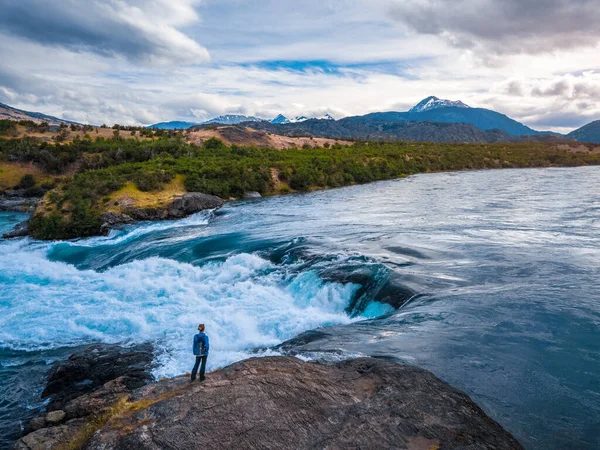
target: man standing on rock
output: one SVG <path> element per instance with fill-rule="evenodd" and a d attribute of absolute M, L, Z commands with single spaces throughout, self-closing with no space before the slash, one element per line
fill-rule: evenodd
<path fill-rule="evenodd" d="M 209 349 L 209 340 L 208 336 L 204 332 L 205 328 L 205 324 L 199 324 L 198 329 L 199 333 L 194 336 L 193 343 L 193 352 L 196 357 L 196 361 L 191 374 L 191 381 L 194 381 L 196 378 L 196 374 L 200 365 L 200 376 L 199 381 L 202 382 L 205 378 L 205 371 L 206 365 Z"/>

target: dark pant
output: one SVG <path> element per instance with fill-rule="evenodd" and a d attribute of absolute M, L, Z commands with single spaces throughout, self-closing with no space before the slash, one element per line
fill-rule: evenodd
<path fill-rule="evenodd" d="M 205 378 L 205 371 L 207 359 L 208 354 L 203 356 L 196 356 L 196 361 L 191 374 L 191 379 L 193 382 L 196 378 L 196 375 L 198 371 L 199 365 L 200 367 L 200 381 L 203 381 Z"/>

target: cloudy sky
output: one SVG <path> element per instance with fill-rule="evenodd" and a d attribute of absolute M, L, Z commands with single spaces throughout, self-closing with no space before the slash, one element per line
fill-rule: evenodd
<path fill-rule="evenodd" d="M 220 114 L 248 114 L 271 119 L 280 112 L 288 116 L 330 113 L 336 118 L 386 110 L 406 110 L 426 96 L 433 95 L 500 111 L 537 129 L 567 131 L 600 118 L 600 8 L 595 0 L 158 0 L 0 0 L 0 102 L 81 122 L 100 123 L 147 124 L 169 120 L 201 121 Z"/>

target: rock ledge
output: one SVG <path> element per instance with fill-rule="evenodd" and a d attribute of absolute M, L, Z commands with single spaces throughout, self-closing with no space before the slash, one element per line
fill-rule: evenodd
<path fill-rule="evenodd" d="M 222 208 L 224 202 L 220 197 L 196 192 L 192 192 L 183 195 L 177 196 L 167 205 L 163 207 L 141 208 L 133 206 L 125 209 L 121 214 L 110 212 L 101 215 L 101 234 L 107 234 L 111 229 L 115 228 L 138 221 L 150 221 L 171 220 L 180 219 L 205 210 Z"/>
<path fill-rule="evenodd" d="M 462 392 L 450 387 L 425 370 L 384 360 L 365 358 L 346 361 L 332 365 L 305 362 L 289 357 L 271 357 L 246 360 L 209 374 L 204 383 L 192 382 L 184 376 L 146 385 L 120 398 L 118 406 L 90 433 L 88 424 L 83 447 L 88 450 L 163 449 L 322 449 L 452 449 L 523 449 L 517 440 L 490 418 Z M 80 443 L 85 426 L 78 417 L 61 425 L 39 430 L 21 439 L 15 448 L 25 449 L 32 444 L 49 449 L 66 445 L 75 440 Z M 113 380 L 92 395 L 97 399 L 105 388 L 116 392 L 120 381 Z"/>

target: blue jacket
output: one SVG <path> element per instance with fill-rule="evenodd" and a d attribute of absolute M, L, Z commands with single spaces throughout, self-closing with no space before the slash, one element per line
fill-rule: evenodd
<path fill-rule="evenodd" d="M 194 336 L 193 343 L 193 354 L 197 356 L 200 355 L 208 355 L 209 351 L 209 338 L 205 333 L 201 332 Z"/>

